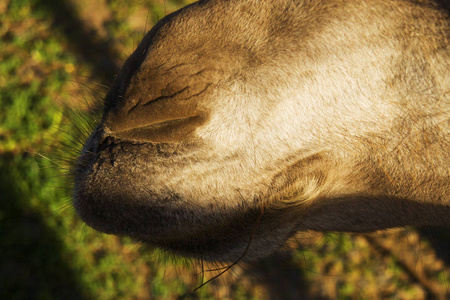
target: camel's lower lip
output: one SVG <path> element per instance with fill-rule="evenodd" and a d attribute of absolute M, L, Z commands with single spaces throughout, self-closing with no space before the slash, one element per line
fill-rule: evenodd
<path fill-rule="evenodd" d="M 171 207 L 170 202 L 177 203 L 178 199 L 170 199 L 158 201 L 167 203 L 167 206 L 152 206 L 143 202 L 123 201 L 122 197 L 115 199 L 113 195 L 98 197 L 94 194 L 85 193 L 80 190 L 74 196 L 74 206 L 78 214 L 85 223 L 96 230 L 104 233 L 130 237 L 145 244 L 150 244 L 184 256 L 215 261 L 228 261 L 236 259 L 240 256 L 252 239 L 253 234 L 258 227 L 257 220 L 260 215 L 260 210 L 254 209 L 243 212 L 234 211 L 220 212 L 228 217 L 218 219 L 218 212 L 209 212 L 199 209 L 195 210 L 183 208 L 176 208 L 176 204 Z M 241 223 L 245 220 L 246 224 Z"/>
<path fill-rule="evenodd" d="M 188 211 L 185 209 L 178 209 L 171 207 L 171 203 L 178 201 L 174 199 L 164 199 L 158 201 L 165 203 L 165 206 L 158 206 L 146 204 L 142 202 L 130 201 L 122 196 L 115 198 L 113 194 L 107 195 L 98 195 L 81 192 L 78 192 L 74 198 L 74 206 L 78 214 L 85 223 L 91 227 L 99 231 L 110 234 L 122 235 L 140 237 L 146 237 L 150 239 L 163 241 L 169 239 L 182 237 L 185 235 L 179 228 L 193 228 L 188 224 L 197 224 L 208 217 L 199 212 Z M 148 200 L 149 203 L 156 202 Z"/>
<path fill-rule="evenodd" d="M 213 234 L 205 232 L 199 236 L 187 236 L 186 238 L 177 240 L 149 240 L 144 237 L 137 237 L 131 236 L 132 238 L 145 244 L 150 244 L 169 251 L 173 253 L 188 257 L 214 261 L 227 261 L 236 259 L 237 255 L 232 255 L 240 250 L 237 249 L 245 249 L 245 245 L 241 246 L 239 242 L 250 243 L 251 239 L 250 234 L 247 239 L 239 240 L 231 239 L 225 236 L 219 237 Z"/>

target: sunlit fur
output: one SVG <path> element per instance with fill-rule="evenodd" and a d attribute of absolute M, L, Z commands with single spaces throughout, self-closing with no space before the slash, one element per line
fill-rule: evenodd
<path fill-rule="evenodd" d="M 450 66 L 448 1 L 358 1 L 256 0 L 212 0 L 198 2 L 164 18 L 149 32 L 125 64 L 106 97 L 102 119 L 84 146 L 75 171 L 74 208 L 87 224 L 103 232 L 128 236 L 186 255 L 211 260 L 252 259 L 270 254 L 295 232 L 303 229 L 361 232 L 407 225 L 450 225 L 450 138 Z"/>

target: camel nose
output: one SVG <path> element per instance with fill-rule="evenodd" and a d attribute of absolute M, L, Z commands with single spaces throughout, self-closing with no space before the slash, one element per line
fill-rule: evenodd
<path fill-rule="evenodd" d="M 115 101 L 114 106 L 104 113 L 103 126 L 106 134 L 120 139 L 138 142 L 176 142 L 184 139 L 206 120 L 206 113 L 200 110 L 198 103 L 209 94 L 210 84 L 200 80 L 196 80 L 195 76 L 172 74 L 157 74 L 161 72 L 144 68 L 132 77 L 130 82 L 120 101 Z"/>

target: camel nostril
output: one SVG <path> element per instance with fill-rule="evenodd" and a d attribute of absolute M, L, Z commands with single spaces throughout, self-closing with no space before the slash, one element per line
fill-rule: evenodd
<path fill-rule="evenodd" d="M 195 130 L 198 125 L 204 122 L 208 114 L 202 103 L 209 99 L 214 89 L 213 83 L 217 80 L 217 71 L 212 67 L 208 69 L 202 68 L 198 71 L 198 66 L 189 64 L 160 66 L 144 65 L 137 69 L 124 90 L 116 84 L 113 88 L 115 92 L 109 92 L 109 97 L 114 100 L 120 97 L 120 101 L 112 101 L 115 103 L 104 111 L 103 124 L 106 134 L 122 139 L 139 142 L 162 142 L 179 141 Z"/>
<path fill-rule="evenodd" d="M 183 118 L 168 120 L 161 122 L 127 129 L 120 131 L 115 131 L 111 130 L 107 127 L 105 127 L 106 133 L 111 137 L 117 138 L 121 140 L 136 142 L 156 143 L 175 142 L 180 141 L 190 134 L 200 125 L 204 122 L 204 117 L 200 116 L 191 116 Z"/>

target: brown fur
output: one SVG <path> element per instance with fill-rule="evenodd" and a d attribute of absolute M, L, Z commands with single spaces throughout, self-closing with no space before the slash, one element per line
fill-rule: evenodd
<path fill-rule="evenodd" d="M 107 96 L 102 120 L 87 142 L 77 163 L 73 206 L 88 225 L 103 232 L 129 236 L 185 255 L 217 260 L 253 259 L 273 252 L 297 230 L 325 230 L 363 232 L 406 225 L 450 225 L 450 65 L 448 1 L 396 0 L 317 0 L 209 0 L 193 4 L 161 20 L 146 36 L 125 64 Z"/>

